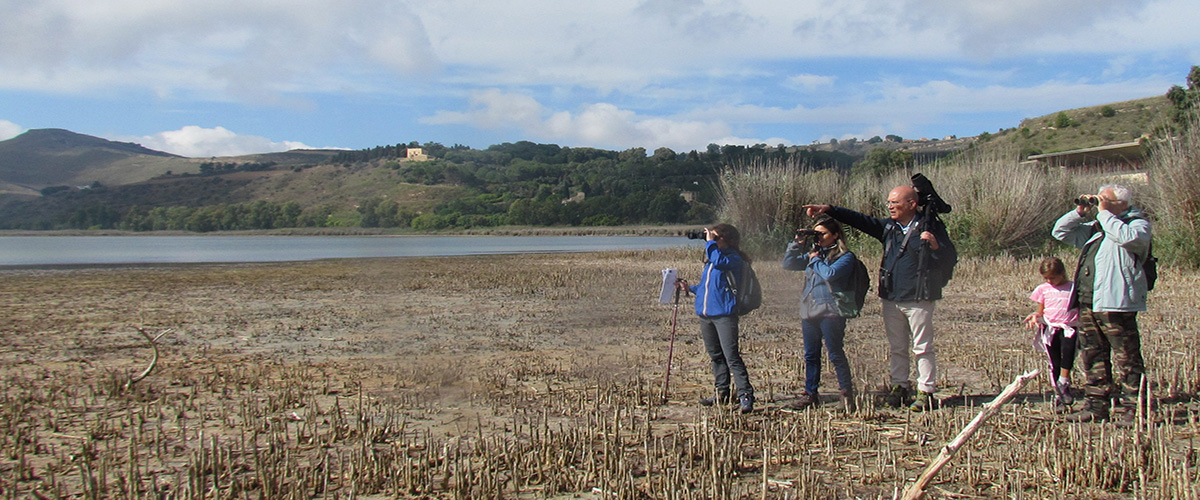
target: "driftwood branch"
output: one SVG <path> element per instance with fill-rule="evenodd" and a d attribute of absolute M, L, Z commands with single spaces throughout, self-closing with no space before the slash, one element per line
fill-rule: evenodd
<path fill-rule="evenodd" d="M 135 376 L 130 377 L 124 386 L 124 390 L 129 390 L 135 383 L 143 379 L 150 374 L 155 367 L 159 357 L 159 353 L 157 341 L 164 335 L 172 330 L 170 329 L 165 330 L 153 337 L 143 329 L 145 328 L 137 327 L 137 331 L 146 339 L 153 351 L 153 355 L 149 364 L 142 372 Z"/>
<path fill-rule="evenodd" d="M 929 466 L 913 485 L 908 488 L 903 496 L 903 500 L 917 500 L 923 498 L 925 494 L 925 490 L 932 481 L 933 477 L 948 463 L 953 456 L 973 435 L 987 420 L 999 412 L 1001 406 L 1013 398 L 1019 390 L 1023 388 L 1028 381 L 1038 376 L 1041 370 L 1035 370 L 1019 376 L 1011 383 L 992 401 L 983 405 L 983 410 L 948 444 L 944 446 L 936 459 Z"/>

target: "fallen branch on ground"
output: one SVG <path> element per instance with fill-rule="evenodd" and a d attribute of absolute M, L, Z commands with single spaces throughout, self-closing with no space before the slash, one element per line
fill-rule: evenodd
<path fill-rule="evenodd" d="M 126 391 L 130 389 L 132 385 L 148 376 L 155 367 L 159 357 L 159 352 L 157 342 L 162 336 L 170 332 L 171 329 L 164 330 L 152 338 L 142 327 L 136 327 L 137 331 L 150 343 L 150 346 L 153 350 L 153 356 L 148 366 L 139 374 L 130 378 L 123 387 Z"/>
<path fill-rule="evenodd" d="M 950 443 L 943 447 L 939 455 L 913 485 L 908 488 L 903 496 L 903 500 L 917 500 L 924 497 L 926 489 L 934 477 L 950 460 L 957 451 L 965 444 L 984 422 L 999 412 L 1001 406 L 1013 398 L 1020 389 L 1030 380 L 1038 376 L 1041 370 L 1034 370 L 1019 376 L 1011 383 L 992 401 L 983 405 L 983 409 Z"/>

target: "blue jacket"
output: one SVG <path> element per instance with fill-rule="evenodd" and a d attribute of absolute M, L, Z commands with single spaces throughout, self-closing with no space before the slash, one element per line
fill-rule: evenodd
<path fill-rule="evenodd" d="M 923 229 L 918 222 L 910 231 L 918 231 L 910 237 L 906 247 L 904 243 L 906 236 L 898 222 L 890 218 L 875 218 L 843 207 L 832 207 L 827 213 L 832 217 L 856 228 L 884 244 L 884 254 L 881 261 L 881 272 L 891 272 L 891 287 L 879 286 L 879 298 L 895 302 L 902 302 L 926 300 L 938 300 L 942 298 L 942 289 L 950 278 L 945 263 L 956 262 L 957 254 L 944 226 L 937 223 Z M 939 243 L 939 250 L 931 250 L 927 245 L 923 245 L 919 237 L 922 231 L 931 231 Z M 929 251 L 929 266 L 925 270 L 920 267 L 921 253 Z M 928 290 L 921 290 L 922 279 L 930 285 Z M 918 213 L 915 223 L 920 220 L 922 214 Z"/>
<path fill-rule="evenodd" d="M 825 257 L 830 249 L 822 249 L 816 257 L 809 258 L 810 251 L 806 246 L 793 242 L 788 247 L 782 263 L 784 269 L 796 271 L 805 271 L 805 286 L 801 301 L 801 317 L 808 319 L 820 317 L 839 316 L 837 302 L 832 292 L 844 292 L 852 289 L 853 259 L 855 254 L 847 252 L 831 263 L 827 262 Z"/>
<path fill-rule="evenodd" d="M 1055 224 L 1052 234 L 1056 239 L 1080 249 L 1093 240 L 1100 245 L 1095 256 L 1095 274 L 1093 279 L 1092 310 L 1100 312 L 1130 312 L 1146 310 L 1147 284 L 1142 264 L 1149 251 L 1151 239 L 1151 226 L 1139 208 L 1132 207 L 1119 217 L 1107 211 L 1098 211 L 1095 221 L 1089 221 L 1074 209 L 1060 217 Z"/>
<path fill-rule="evenodd" d="M 695 294 L 695 309 L 697 315 L 707 317 L 732 315 L 736 313 L 736 297 L 729 286 L 729 280 L 731 276 L 735 283 L 740 282 L 743 260 L 741 256 L 736 250 L 730 249 L 721 251 L 715 241 L 707 241 L 705 249 L 705 262 L 699 283 L 690 287 L 691 292 Z"/>

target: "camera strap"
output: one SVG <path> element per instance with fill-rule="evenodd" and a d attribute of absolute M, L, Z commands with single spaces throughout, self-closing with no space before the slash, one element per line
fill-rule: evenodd
<path fill-rule="evenodd" d="M 916 217 L 911 223 L 908 231 L 904 236 L 898 253 L 892 263 L 891 268 L 887 270 L 889 274 L 893 271 L 898 262 L 900 257 L 906 252 L 908 245 L 913 234 L 919 232 L 920 224 Z M 889 225 L 889 231 L 885 231 L 886 239 L 885 238 L 884 258 L 889 254 L 892 244 L 892 235 L 886 233 L 893 233 L 898 230 L 903 230 L 890 228 L 900 228 L 899 222 L 892 221 L 892 225 Z"/>

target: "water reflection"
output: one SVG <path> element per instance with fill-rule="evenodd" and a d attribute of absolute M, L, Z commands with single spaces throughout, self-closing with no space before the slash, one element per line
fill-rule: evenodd
<path fill-rule="evenodd" d="M 88 264 L 205 263 L 296 261 L 335 258 L 456 256 L 463 255 L 536 253 L 655 249 L 685 246 L 698 246 L 700 242 L 677 237 L 609 236 L 434 236 L 364 237 L 292 236 L 0 236 L 0 266 Z"/>

